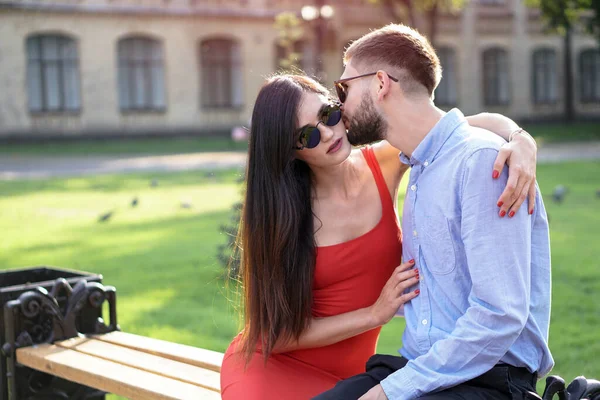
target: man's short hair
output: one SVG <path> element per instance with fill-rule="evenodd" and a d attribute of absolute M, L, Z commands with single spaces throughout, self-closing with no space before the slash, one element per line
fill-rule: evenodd
<path fill-rule="evenodd" d="M 420 91 L 421 86 L 426 88 L 429 95 L 431 97 L 441 78 L 441 65 L 433 47 L 427 39 L 416 30 L 401 24 L 390 24 L 367 34 L 353 42 L 346 50 L 344 56 L 345 65 L 352 60 L 353 66 L 357 69 L 362 70 L 368 67 L 369 71 L 361 71 L 366 73 L 381 69 L 383 70 L 390 69 L 389 73 L 393 76 L 395 71 L 397 75 L 403 90 L 410 92 Z"/>

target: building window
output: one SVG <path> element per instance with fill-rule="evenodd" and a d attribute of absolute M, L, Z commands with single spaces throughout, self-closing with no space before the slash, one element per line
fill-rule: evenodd
<path fill-rule="evenodd" d="M 209 39 L 201 42 L 199 53 L 201 69 L 201 76 L 202 88 L 201 92 L 202 106 L 205 108 L 240 108 L 243 104 L 243 83 L 241 66 L 241 50 L 239 44 L 235 41 L 228 39 Z"/>
<path fill-rule="evenodd" d="M 315 70 L 315 56 L 314 49 L 308 42 L 302 41 L 298 41 L 294 43 L 293 53 L 291 57 L 294 62 L 294 66 L 298 67 L 307 74 L 314 74 Z M 288 65 L 282 62 L 286 57 L 285 48 L 276 43 L 275 48 L 276 57 L 275 58 L 275 70 L 289 69 Z"/>
<path fill-rule="evenodd" d="M 119 102 L 121 111 L 164 111 L 166 106 L 165 97 L 164 64 L 163 47 L 160 41 L 144 37 L 132 37 L 123 39 L 118 42 L 118 74 Z"/>
<path fill-rule="evenodd" d="M 580 62 L 581 102 L 600 102 L 600 50 L 586 50 L 580 53 Z"/>
<path fill-rule="evenodd" d="M 455 53 L 454 49 L 446 47 L 442 47 L 437 52 L 442 68 L 442 78 L 438 86 L 435 91 L 435 104 L 442 106 L 455 106 L 457 103 L 457 84 L 456 61 Z"/>
<path fill-rule="evenodd" d="M 533 54 L 533 63 L 532 67 L 533 77 L 533 102 L 536 104 L 550 104 L 557 101 L 557 83 L 556 60 L 556 52 L 552 49 L 538 49 Z"/>
<path fill-rule="evenodd" d="M 29 110 L 33 112 L 76 112 L 81 109 L 79 66 L 77 44 L 75 40 L 62 35 L 35 35 L 28 38 L 26 42 L 27 52 L 27 83 Z"/>
<path fill-rule="evenodd" d="M 509 104 L 509 85 L 508 62 L 507 52 L 503 49 L 495 48 L 487 50 L 483 53 L 483 76 L 484 102 L 486 106 L 505 105 Z"/>

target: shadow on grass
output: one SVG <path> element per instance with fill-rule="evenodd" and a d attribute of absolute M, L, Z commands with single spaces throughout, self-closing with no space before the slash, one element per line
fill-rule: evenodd
<path fill-rule="evenodd" d="M 26 196 L 38 192 L 57 191 L 55 192 L 76 191 L 117 192 L 125 190 L 135 191 L 151 188 L 166 188 L 186 186 L 195 186 L 209 184 L 232 183 L 239 182 L 243 175 L 243 169 L 229 169 L 225 170 L 201 171 L 165 172 L 125 174 L 116 174 L 65 178 L 61 177 L 46 179 L 39 179 L 12 181 L 0 181 L 0 191 L 3 197 Z"/>
<path fill-rule="evenodd" d="M 560 142 L 589 141 L 600 140 L 600 122 L 575 122 L 570 124 L 566 123 L 530 123 L 524 124 L 525 129 L 540 143 L 556 143 Z"/>
<path fill-rule="evenodd" d="M 199 136 L 195 137 L 173 137 L 107 138 L 101 139 L 83 138 L 74 138 L 57 140 L 47 139 L 12 141 L 0 140 L 0 154 L 19 154 L 53 156 L 76 155 L 109 155 L 122 154 L 126 155 L 171 154 L 177 154 L 203 152 L 242 151 L 247 151 L 247 142 L 234 142 L 229 137 L 207 136 Z"/>

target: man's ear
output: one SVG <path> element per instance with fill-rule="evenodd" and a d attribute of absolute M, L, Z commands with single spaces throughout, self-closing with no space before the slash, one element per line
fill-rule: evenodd
<path fill-rule="evenodd" d="M 377 72 L 376 77 L 378 86 L 377 91 L 377 100 L 382 101 L 386 95 L 390 92 L 392 82 L 386 72 L 380 70 Z"/>

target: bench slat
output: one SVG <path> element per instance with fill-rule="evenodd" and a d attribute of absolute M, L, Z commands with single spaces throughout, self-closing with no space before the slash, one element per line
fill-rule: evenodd
<path fill-rule="evenodd" d="M 221 366 L 223 359 L 223 354 L 218 352 L 175 343 L 118 331 L 100 335 L 94 335 L 93 337 L 99 340 L 141 351 L 188 364 L 215 371 L 220 372 Z"/>
<path fill-rule="evenodd" d="M 195 385 L 201 386 L 216 392 L 220 392 L 220 377 L 218 372 L 191 365 L 157 356 L 136 350 L 91 338 L 81 337 L 53 343 L 58 346 L 125 365 Z"/>
<path fill-rule="evenodd" d="M 16 356 L 19 363 L 34 369 L 85 385 L 122 396 L 134 400 L 178 400 L 197 399 L 216 400 L 220 399 L 220 394 L 204 388 L 161 376 L 106 360 L 54 345 L 45 344 L 37 346 L 17 349 Z"/>

